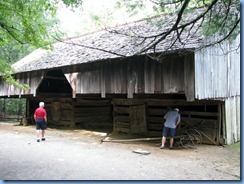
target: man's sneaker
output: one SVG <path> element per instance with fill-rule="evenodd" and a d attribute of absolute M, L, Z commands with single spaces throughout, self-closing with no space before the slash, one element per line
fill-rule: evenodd
<path fill-rule="evenodd" d="M 37 142 L 40 142 L 40 139 L 37 139 Z"/>
<path fill-rule="evenodd" d="M 42 138 L 42 141 L 45 141 L 45 138 Z"/>

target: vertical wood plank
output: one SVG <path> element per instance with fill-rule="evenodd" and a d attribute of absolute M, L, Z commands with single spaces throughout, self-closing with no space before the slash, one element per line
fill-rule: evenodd
<path fill-rule="evenodd" d="M 127 92 L 127 98 L 133 98 L 133 94 L 135 91 L 136 81 L 136 77 L 137 75 L 134 69 L 134 65 L 132 64 L 136 63 L 130 60 L 130 62 L 131 64 L 127 66 L 127 80 L 128 78 L 127 83 L 128 86 L 127 89 L 128 87 Z"/>
<path fill-rule="evenodd" d="M 101 64 L 100 67 L 101 70 L 100 75 L 101 90 L 101 97 L 104 98 L 106 97 L 106 92 L 105 89 L 106 91 L 105 84 L 105 78 L 104 73 L 105 75 L 104 66 L 105 65 Z"/>
<path fill-rule="evenodd" d="M 131 129 L 131 133 L 142 134 L 143 134 L 147 133 L 147 129 L 146 116 L 145 105 L 137 105 L 135 106 L 130 106 L 130 119 Z"/>
<path fill-rule="evenodd" d="M 155 62 L 155 88 L 154 92 L 157 93 L 162 93 L 162 73 L 161 75 L 162 71 L 162 66 L 161 66 L 162 64 L 158 62 Z"/>
<path fill-rule="evenodd" d="M 139 57 L 138 56 L 137 65 L 138 66 L 137 69 L 138 80 L 137 78 L 138 82 L 138 93 L 144 93 L 145 91 L 145 84 L 144 86 L 145 81 L 144 78 L 145 80 L 144 71 L 145 70 L 144 65 L 145 61 Z"/>
<path fill-rule="evenodd" d="M 194 60 L 193 55 L 188 55 L 184 56 L 184 58 L 184 89 L 187 100 L 188 101 L 194 101 L 195 99 L 195 90 L 194 86 L 195 82 L 194 78 Z"/>

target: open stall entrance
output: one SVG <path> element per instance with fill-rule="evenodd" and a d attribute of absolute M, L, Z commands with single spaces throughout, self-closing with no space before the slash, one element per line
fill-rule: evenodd
<path fill-rule="evenodd" d="M 72 89 L 62 70 L 51 70 L 49 71 L 48 71 L 42 80 L 38 88 L 37 89 L 37 95 L 48 94 L 58 94 L 61 96 L 71 97 L 72 93 Z"/>
<path fill-rule="evenodd" d="M 225 133 L 224 126 L 225 122 L 223 109 L 224 109 L 224 103 L 220 101 L 202 101 L 188 102 L 184 100 L 166 99 L 113 99 L 112 103 L 113 105 L 113 133 L 120 133 L 135 134 L 139 137 L 158 137 L 162 136 L 163 125 L 164 121 L 164 116 L 169 109 L 170 108 L 174 108 L 176 107 L 180 109 L 181 120 L 181 124 L 177 129 L 176 135 L 180 136 L 183 131 L 192 128 L 196 129 L 201 133 L 203 138 L 202 142 L 207 144 L 211 144 L 218 145 Z M 146 124 L 144 123 L 146 118 Z M 145 130 L 147 131 L 140 131 Z"/>

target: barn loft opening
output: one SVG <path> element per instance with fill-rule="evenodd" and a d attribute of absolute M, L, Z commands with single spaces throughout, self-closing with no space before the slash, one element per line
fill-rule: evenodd
<path fill-rule="evenodd" d="M 63 70 L 52 70 L 47 72 L 38 88 L 37 87 L 37 92 L 40 93 L 59 93 L 72 94 L 72 89 L 63 72 L 61 71 Z"/>

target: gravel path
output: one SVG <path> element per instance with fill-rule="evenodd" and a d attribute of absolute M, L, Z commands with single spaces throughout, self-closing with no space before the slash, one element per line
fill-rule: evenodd
<path fill-rule="evenodd" d="M 32 126 L 17 126 L 7 123 L 0 123 L 0 179 L 3 180 L 240 180 L 240 149 L 236 148 L 202 145 L 196 150 L 177 149 L 173 150 L 165 149 L 161 151 L 158 147 L 158 143 L 115 143 L 105 142 L 101 144 L 99 142 L 105 134 L 80 130 L 62 130 L 48 129 L 45 142 L 36 143 L 35 128 Z M 131 152 L 136 149 L 142 149 L 150 152 L 149 156 Z"/>

